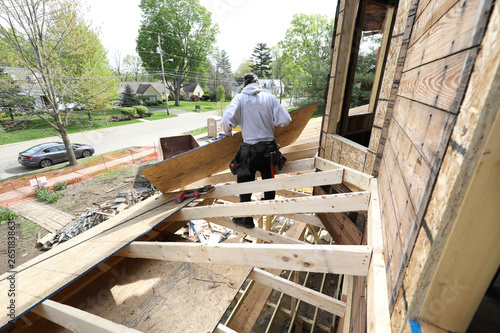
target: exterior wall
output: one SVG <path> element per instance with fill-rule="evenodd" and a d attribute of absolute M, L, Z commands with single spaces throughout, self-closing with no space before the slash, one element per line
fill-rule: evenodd
<path fill-rule="evenodd" d="M 163 97 L 161 93 L 159 93 L 156 89 L 151 86 L 144 92 L 144 94 L 143 95 L 148 97 L 150 102 L 162 101 Z"/>

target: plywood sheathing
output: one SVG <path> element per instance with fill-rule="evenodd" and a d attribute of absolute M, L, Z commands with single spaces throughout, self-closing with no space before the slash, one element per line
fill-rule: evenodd
<path fill-rule="evenodd" d="M 500 230 L 497 222 L 498 212 L 498 130 L 500 66 L 499 30 L 500 24 L 500 5 L 496 3 L 477 57 L 465 98 L 457 118 L 451 137 L 428 208 L 423 220 L 424 228 L 420 230 L 404 279 L 392 317 L 393 330 L 397 332 L 409 331 L 408 318 L 422 319 L 444 329 L 454 331 L 465 331 L 477 305 L 499 264 L 498 234 Z M 450 7 L 448 16 L 456 12 L 450 4 L 444 8 L 433 1 L 420 11 L 423 17 L 430 17 L 426 11 L 439 13 Z M 474 4 L 467 3 L 467 7 L 476 8 L 477 14 L 489 12 L 483 7 L 491 3 L 482 1 Z M 484 23 L 489 22 L 483 17 Z"/>

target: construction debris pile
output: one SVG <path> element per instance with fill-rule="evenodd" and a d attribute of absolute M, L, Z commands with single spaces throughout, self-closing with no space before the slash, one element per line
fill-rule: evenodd
<path fill-rule="evenodd" d="M 106 202 L 100 205 L 99 208 L 92 209 L 88 208 L 78 217 L 72 222 L 57 232 L 48 234 L 37 242 L 37 247 L 41 250 L 48 250 L 72 238 L 97 225 L 118 214 L 125 209 L 149 197 L 155 193 L 156 189 L 151 185 L 144 187 L 138 187 L 130 190 L 119 192 L 118 195 L 112 203 Z"/>

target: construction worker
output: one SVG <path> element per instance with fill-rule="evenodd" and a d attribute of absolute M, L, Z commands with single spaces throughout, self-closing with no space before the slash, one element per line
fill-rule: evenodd
<path fill-rule="evenodd" d="M 240 94 L 234 97 L 231 103 L 225 109 L 221 123 L 222 129 L 226 135 L 232 136 L 232 129 L 240 125 L 243 141 L 237 154 L 230 165 L 231 171 L 236 174 L 238 183 L 255 181 L 256 170 L 260 172 L 262 179 L 272 178 L 274 175 L 271 163 L 272 158 L 281 168 L 286 160 L 281 156 L 274 138 L 274 128 L 287 126 L 291 122 L 291 118 L 287 110 L 280 104 L 275 96 L 262 91 L 256 75 L 251 73 L 244 76 L 244 87 Z M 252 217 L 233 218 L 233 223 L 250 229 L 255 227 Z M 240 202 L 251 202 L 251 193 L 240 194 Z M 271 191 L 264 194 L 264 200 L 271 200 L 275 198 L 275 192 Z"/>

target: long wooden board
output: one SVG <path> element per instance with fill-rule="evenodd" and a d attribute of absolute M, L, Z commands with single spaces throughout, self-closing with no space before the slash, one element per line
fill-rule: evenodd
<path fill-rule="evenodd" d="M 145 168 L 140 171 L 155 187 L 164 193 L 169 192 L 205 178 L 229 168 L 229 164 L 236 154 L 242 140 L 241 132 L 231 136 L 200 147 Z M 275 129 L 275 137 L 278 144 L 282 147 L 289 145 L 296 141 L 307 124 L 319 104 L 318 102 L 290 112 L 292 121 L 287 127 L 279 127 Z"/>

